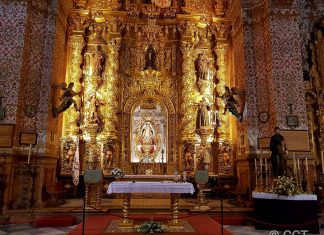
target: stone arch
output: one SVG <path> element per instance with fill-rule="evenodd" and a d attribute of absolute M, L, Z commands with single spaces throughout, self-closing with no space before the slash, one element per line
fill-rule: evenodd
<path fill-rule="evenodd" d="M 124 113 L 130 113 L 132 108 L 144 98 L 155 99 L 159 101 L 165 105 L 167 109 L 168 113 L 168 115 L 174 115 L 175 113 L 175 107 L 172 102 L 170 98 L 166 96 L 164 96 L 158 93 L 151 95 L 150 94 L 146 95 L 142 93 L 137 93 L 129 98 L 126 102 L 123 109 Z"/>

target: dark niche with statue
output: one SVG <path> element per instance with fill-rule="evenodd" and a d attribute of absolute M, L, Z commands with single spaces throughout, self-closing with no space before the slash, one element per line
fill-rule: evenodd
<path fill-rule="evenodd" d="M 156 52 L 152 44 L 150 44 L 146 50 L 145 55 L 145 61 L 144 70 L 146 70 L 150 68 L 154 70 L 157 70 L 156 63 Z"/>

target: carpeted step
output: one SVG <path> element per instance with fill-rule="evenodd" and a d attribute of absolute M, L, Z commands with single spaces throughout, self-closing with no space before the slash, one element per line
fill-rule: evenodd
<path fill-rule="evenodd" d="M 76 224 L 76 220 L 75 216 L 69 215 L 62 215 L 58 216 L 47 216 L 41 217 L 36 219 L 35 226 L 38 227 L 54 227 L 71 226 L 75 224 Z"/>
<path fill-rule="evenodd" d="M 223 224 L 226 225 L 238 225 L 242 226 L 247 224 L 247 219 L 245 217 L 241 216 L 225 216 L 223 219 Z M 221 217 L 219 216 L 215 216 L 217 217 L 212 217 L 213 219 L 219 223 L 221 223 Z"/>

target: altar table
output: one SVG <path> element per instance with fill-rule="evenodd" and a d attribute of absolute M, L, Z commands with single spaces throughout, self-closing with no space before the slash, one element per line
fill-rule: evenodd
<path fill-rule="evenodd" d="M 171 201 L 172 219 L 170 224 L 175 226 L 180 224 L 178 220 L 178 208 L 179 194 L 186 193 L 193 194 L 195 190 L 192 184 L 187 182 L 182 183 L 170 182 L 124 182 L 126 181 L 118 182 L 115 181 L 110 184 L 107 191 L 108 194 L 114 193 L 123 194 L 123 219 L 121 224 L 127 226 L 133 224 L 129 218 L 130 198 L 131 193 L 171 193 Z"/>
<path fill-rule="evenodd" d="M 292 231 L 297 230 L 308 230 L 308 233 L 319 233 L 318 215 L 317 200 L 317 196 L 312 194 L 304 194 L 292 196 L 279 196 L 275 194 L 265 193 L 259 193 L 253 192 L 252 196 L 254 200 L 254 210 L 256 221 L 255 225 L 255 229 L 278 230 L 288 230 Z"/>

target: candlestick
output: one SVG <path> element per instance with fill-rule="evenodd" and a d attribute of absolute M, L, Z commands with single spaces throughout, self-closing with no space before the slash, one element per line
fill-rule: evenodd
<path fill-rule="evenodd" d="M 263 183 L 262 173 L 263 173 L 262 167 L 263 163 L 262 165 L 262 159 L 260 155 L 260 185 L 259 190 L 262 191 Z"/>
<path fill-rule="evenodd" d="M 324 160 L 323 151 L 321 151 L 321 160 L 322 170 L 322 174 L 324 174 Z"/>
<path fill-rule="evenodd" d="M 266 183 L 266 193 L 268 190 L 268 170 L 267 163 L 267 159 L 265 156 L 265 175 L 266 179 L 264 180 L 266 180 L 265 185 Z"/>
<path fill-rule="evenodd" d="M 258 186 L 258 182 L 257 169 L 257 160 L 258 159 L 254 158 L 255 170 L 255 191 L 258 191 L 258 187 L 256 186 Z"/>
<path fill-rule="evenodd" d="M 298 181 L 299 188 L 302 192 L 301 181 L 300 166 L 300 162 L 298 157 L 297 160 L 297 167 Z"/>
<path fill-rule="evenodd" d="M 295 154 L 293 151 L 293 171 L 296 176 L 296 163 Z"/>
<path fill-rule="evenodd" d="M 186 171 L 183 171 L 183 181 L 186 181 Z"/>
<path fill-rule="evenodd" d="M 308 166 L 308 161 L 307 156 L 305 160 L 306 168 L 306 173 L 307 187 L 307 193 L 310 193 L 309 181 Z"/>
<path fill-rule="evenodd" d="M 30 164 L 30 160 L 31 154 L 32 144 L 30 144 L 29 149 L 28 159 L 28 163 L 26 164 Z"/>

